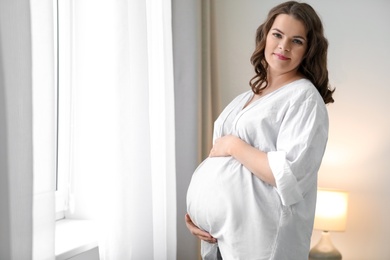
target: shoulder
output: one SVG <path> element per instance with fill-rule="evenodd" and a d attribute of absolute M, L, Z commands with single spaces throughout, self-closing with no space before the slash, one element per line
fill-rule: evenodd
<path fill-rule="evenodd" d="M 316 104 L 322 106 L 326 106 L 320 94 L 317 89 L 311 81 L 307 79 L 300 79 L 288 84 L 290 85 L 286 90 L 286 95 L 289 95 L 290 98 L 289 98 L 292 103 L 301 103 L 306 101 L 311 102 L 318 103 Z"/>
<path fill-rule="evenodd" d="M 317 89 L 311 81 L 306 79 L 301 79 L 291 83 L 284 94 L 287 101 L 286 104 L 286 112 L 294 114 L 301 116 L 304 114 L 315 114 L 318 116 L 328 118 L 326 105 L 323 100 L 323 99 Z"/>

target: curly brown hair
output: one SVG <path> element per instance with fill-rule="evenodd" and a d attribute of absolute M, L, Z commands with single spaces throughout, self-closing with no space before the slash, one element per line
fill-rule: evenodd
<path fill-rule="evenodd" d="M 321 20 L 313 8 L 309 5 L 305 3 L 301 3 L 294 1 L 289 1 L 276 6 L 271 9 L 265 22 L 259 26 L 256 32 L 256 48 L 250 60 L 254 67 L 256 75 L 251 79 L 249 83 L 254 93 L 259 94 L 266 88 L 268 84 L 267 75 L 268 63 L 266 62 L 264 53 L 267 35 L 276 18 L 280 14 L 285 14 L 290 15 L 304 23 L 307 32 L 308 47 L 303 60 L 298 69 L 303 75 L 313 83 L 324 100 L 325 104 L 334 102 L 332 95 L 335 90 L 330 89 L 327 66 L 327 56 L 328 42 L 324 35 L 323 26 Z"/>

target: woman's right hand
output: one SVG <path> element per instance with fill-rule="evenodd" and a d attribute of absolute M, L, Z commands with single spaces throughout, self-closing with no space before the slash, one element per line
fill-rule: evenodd
<path fill-rule="evenodd" d="M 192 221 L 188 213 L 185 216 L 185 220 L 187 228 L 189 229 L 192 234 L 196 236 L 200 239 L 209 243 L 217 243 L 217 239 L 213 237 L 207 232 L 202 230 L 195 225 Z"/>

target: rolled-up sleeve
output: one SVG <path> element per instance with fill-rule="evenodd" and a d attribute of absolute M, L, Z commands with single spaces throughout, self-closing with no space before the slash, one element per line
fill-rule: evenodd
<path fill-rule="evenodd" d="M 269 151 L 267 154 L 270 167 L 274 175 L 276 185 L 276 189 L 281 199 L 283 205 L 290 206 L 303 200 L 305 193 L 312 188 L 312 186 L 317 184 L 317 175 L 325 149 L 328 137 L 328 117 L 326 108 L 322 101 L 317 99 L 308 98 L 290 108 L 284 118 L 277 138 L 276 151 Z"/>
<path fill-rule="evenodd" d="M 291 172 L 290 168 L 286 163 L 286 153 L 282 151 L 268 152 L 268 158 L 269 164 L 274 175 L 275 180 L 276 184 L 276 189 L 281 199 L 283 205 L 287 205 L 286 206 L 294 204 L 302 200 L 303 198 L 302 193 L 300 189 L 296 178 L 292 172 Z"/>

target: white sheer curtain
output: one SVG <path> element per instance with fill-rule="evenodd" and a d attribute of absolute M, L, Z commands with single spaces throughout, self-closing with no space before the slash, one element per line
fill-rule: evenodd
<path fill-rule="evenodd" d="M 100 237 L 99 246 L 101 259 L 176 259 L 176 203 L 174 125 L 174 107 L 171 18 L 171 0 L 120 0 L 116 1 L 104 0 L 78 0 L 72 2 L 72 70 L 70 75 L 72 80 L 73 116 L 71 179 L 72 186 L 71 195 L 77 198 L 71 205 L 71 217 L 79 218 L 90 217 L 97 219 Z"/>

